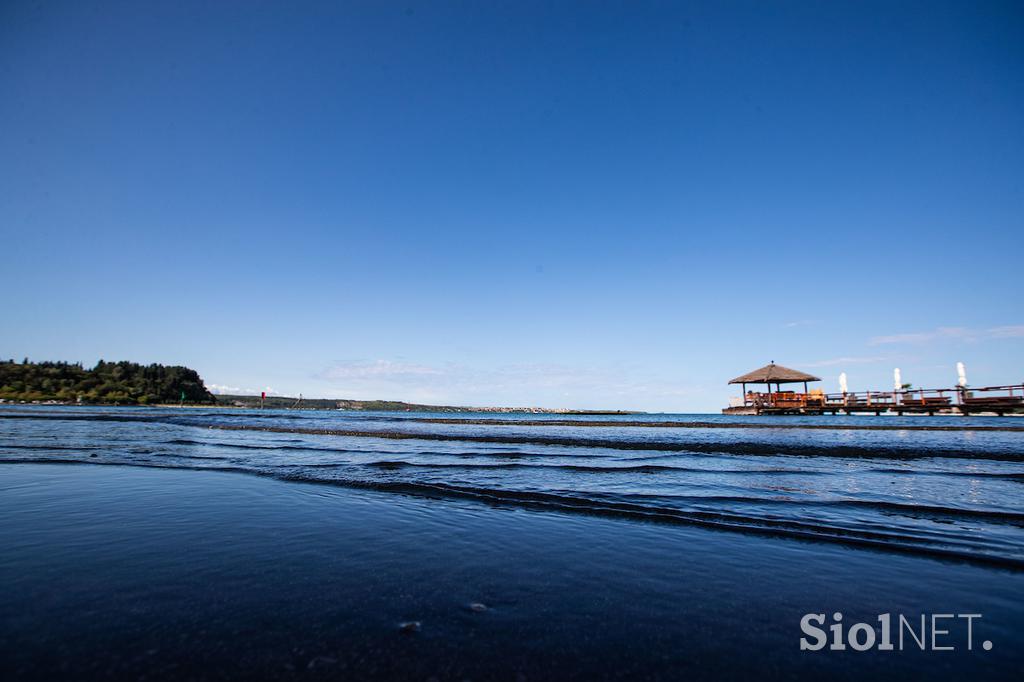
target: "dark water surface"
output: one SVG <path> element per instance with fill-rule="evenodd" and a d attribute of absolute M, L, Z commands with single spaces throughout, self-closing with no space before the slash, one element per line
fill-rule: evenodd
<path fill-rule="evenodd" d="M 888 551 L 1024 568 L 1024 420 L 1007 418 L 889 417 L 740 418 L 699 415 L 572 417 L 577 421 L 616 425 L 570 426 L 563 415 L 459 415 L 468 423 L 435 423 L 423 420 L 453 416 L 297 411 L 43 407 L 0 408 L 0 462 L 66 461 L 184 468 L 231 469 L 286 479 L 448 499 L 470 499 L 508 506 L 640 519 L 670 525 L 684 524 L 877 548 Z M 629 426 L 654 421 L 680 426 Z"/>
<path fill-rule="evenodd" d="M 240 679 L 471 680 L 898 679 L 1021 679 L 1024 572 L 823 543 L 559 511 L 529 509 L 282 481 L 237 473 L 116 466 L 0 464 L 0 678 L 5 680 Z M 967 652 L 963 626 L 948 623 L 954 651 L 799 652 L 799 620 L 804 613 L 843 613 L 845 623 L 874 622 L 878 614 L 982 613 L 975 623 L 973 649 Z M 419 632 L 402 634 L 401 623 L 419 621 Z"/>

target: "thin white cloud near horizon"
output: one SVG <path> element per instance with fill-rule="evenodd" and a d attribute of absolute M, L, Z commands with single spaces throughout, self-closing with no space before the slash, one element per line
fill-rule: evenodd
<path fill-rule="evenodd" d="M 262 392 L 266 392 L 268 396 L 276 396 L 289 397 L 279 393 L 269 386 L 259 389 L 235 387 L 212 383 L 207 385 L 208 390 L 215 395 L 257 395 Z"/>
<path fill-rule="evenodd" d="M 891 360 L 891 358 L 880 356 L 853 356 L 849 357 L 841 357 L 803 363 L 802 366 L 810 368 L 823 367 L 828 367 L 852 364 L 872 364 Z"/>
<path fill-rule="evenodd" d="M 312 377 L 332 386 L 324 391 L 332 397 L 359 399 L 381 399 L 392 395 L 406 401 L 438 404 L 495 405 L 526 407 L 574 407 L 615 409 L 622 400 L 670 400 L 697 395 L 701 389 L 673 381 L 670 377 L 652 376 L 628 367 L 573 367 L 551 364 L 513 364 L 487 369 L 452 363 L 436 366 L 408 363 L 395 360 L 380 359 L 371 361 L 364 360 L 334 364 Z M 528 404 L 518 405 L 521 395 L 537 396 Z"/>
<path fill-rule="evenodd" d="M 868 344 L 872 346 L 890 344 L 917 344 L 940 340 L 956 340 L 968 342 L 973 342 L 992 339 L 1017 338 L 1024 338 L 1024 325 L 1005 325 L 983 329 L 971 329 L 963 327 L 940 327 L 930 331 L 877 336 L 870 339 Z"/>
<path fill-rule="evenodd" d="M 337 364 L 329 367 L 319 374 L 317 378 L 321 378 L 329 381 L 359 379 L 392 379 L 406 377 L 435 376 L 443 374 L 442 370 L 429 366 L 381 359 L 373 361 L 359 361 Z"/>

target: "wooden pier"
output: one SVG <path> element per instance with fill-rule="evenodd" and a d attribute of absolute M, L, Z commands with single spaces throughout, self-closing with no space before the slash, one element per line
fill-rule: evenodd
<path fill-rule="evenodd" d="M 819 390 L 808 389 L 808 382 L 820 381 L 820 378 L 771 363 L 760 369 L 737 378 L 728 383 L 743 385 L 743 395 L 723 410 L 723 414 L 740 415 L 791 415 L 856 414 L 993 415 L 1024 414 L 1024 384 L 968 388 L 960 386 L 943 389 L 904 389 L 896 390 L 829 393 Z M 803 385 L 803 392 L 782 390 L 781 385 L 799 383 Z M 747 384 L 765 384 L 768 389 L 763 392 L 747 390 Z"/>

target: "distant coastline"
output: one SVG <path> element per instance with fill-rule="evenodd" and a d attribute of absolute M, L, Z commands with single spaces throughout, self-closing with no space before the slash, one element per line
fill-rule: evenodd
<path fill-rule="evenodd" d="M 263 404 L 266 409 L 304 409 L 358 411 L 416 412 L 451 413 L 516 413 L 539 414 L 580 415 L 618 415 L 641 414 L 637 412 L 614 410 L 581 410 L 533 407 L 494 407 L 435 405 L 410 403 L 399 401 L 376 400 L 326 399 L 289 398 L 276 396 L 263 398 Z M 215 395 L 218 406 L 241 408 L 260 408 L 261 396 L 244 395 Z"/>
<path fill-rule="evenodd" d="M 383 400 L 311 399 L 278 396 L 238 395 L 216 395 L 210 392 L 196 371 L 186 367 L 155 364 L 145 365 L 126 361 L 114 362 L 99 361 L 94 367 L 86 368 L 80 363 L 58 362 L 30 362 L 27 357 L 22 362 L 0 361 L 0 404 L 90 405 L 173 407 L 205 407 L 366 411 L 455 413 L 509 413 L 583 415 L 626 415 L 639 413 L 614 410 L 580 410 L 531 407 L 481 407 L 430 405 Z"/>

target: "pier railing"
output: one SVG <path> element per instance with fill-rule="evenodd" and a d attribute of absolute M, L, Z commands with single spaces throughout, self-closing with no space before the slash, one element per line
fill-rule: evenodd
<path fill-rule="evenodd" d="M 999 413 L 1024 410 L 1024 383 L 1009 385 L 972 388 L 960 387 L 933 389 L 914 389 L 883 391 L 866 391 L 839 393 L 780 391 L 764 393 L 749 391 L 744 398 L 743 404 L 762 409 L 799 409 L 831 411 L 898 411 L 919 412 L 958 411 L 962 413 L 979 412 L 994 412 Z"/>

